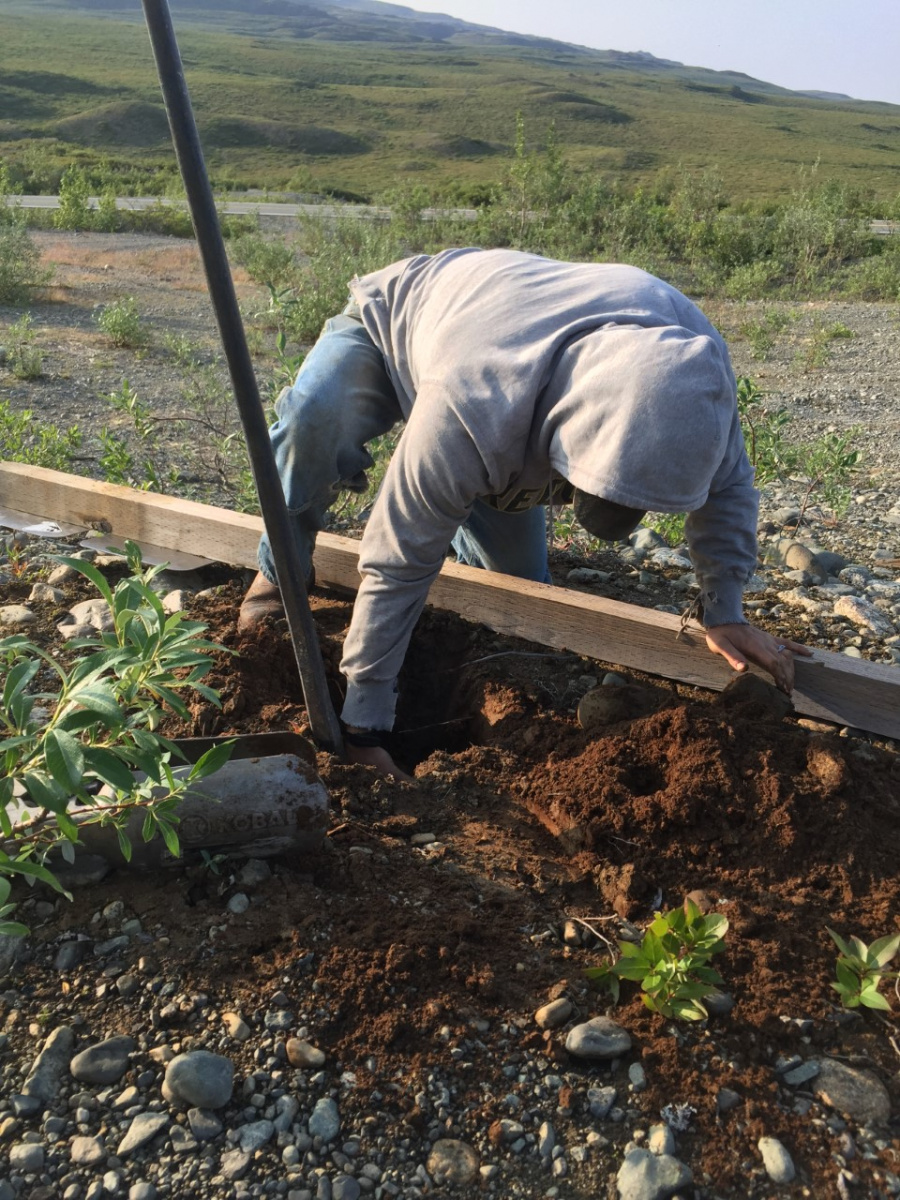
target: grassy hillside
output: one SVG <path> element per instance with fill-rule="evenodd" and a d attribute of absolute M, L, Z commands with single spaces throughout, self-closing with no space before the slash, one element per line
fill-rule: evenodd
<path fill-rule="evenodd" d="M 900 193 L 900 106 L 809 98 L 745 78 L 532 39 L 511 39 L 456 22 L 453 29 L 391 15 L 356 13 L 342 25 L 332 8 L 298 10 L 289 0 L 269 0 L 251 17 L 238 5 L 172 7 L 188 82 L 215 185 L 300 190 L 338 190 L 367 199 L 405 182 L 443 190 L 462 201 L 498 178 L 514 137 L 516 110 L 523 112 L 528 138 L 539 144 L 553 122 L 566 157 L 579 169 L 621 179 L 627 187 L 648 182 L 668 167 L 717 168 L 733 198 L 759 199 L 782 197 L 797 184 L 800 172 L 818 162 L 820 177 L 842 179 L 888 200 Z M 158 190 L 175 168 L 150 49 L 137 0 L 96 0 L 97 12 L 75 11 L 41 0 L 15 0 L 5 6 L 0 84 L 0 154 L 12 171 L 13 187 L 48 190 L 69 163 L 108 160 L 136 190 Z"/>

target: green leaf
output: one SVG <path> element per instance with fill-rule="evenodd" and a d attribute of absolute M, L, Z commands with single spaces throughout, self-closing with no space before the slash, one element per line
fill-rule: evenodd
<path fill-rule="evenodd" d="M 188 781 L 195 781 L 205 778 L 219 770 L 229 761 L 235 745 L 235 741 L 229 741 L 214 746 L 203 754 L 193 766 L 188 776 Z"/>
<path fill-rule="evenodd" d="M 859 998 L 859 1002 L 863 1005 L 869 1008 L 885 1011 L 891 1011 L 891 1006 L 887 1000 L 873 988 L 864 988 L 860 993 Z"/>
<path fill-rule="evenodd" d="M 119 792 L 130 793 L 134 786 L 134 778 L 131 771 L 113 751 L 104 748 L 96 747 L 85 748 L 85 763 L 86 771 L 95 776 Z"/>
<path fill-rule="evenodd" d="M 82 744 L 69 733 L 61 729 L 50 730 L 45 739 L 44 745 L 47 768 L 54 779 L 64 789 L 73 792 L 80 787 L 84 774 L 84 752 Z"/>
<path fill-rule="evenodd" d="M 44 882 L 71 901 L 72 896 L 62 885 L 48 868 L 32 860 L 20 859 L 11 859 L 0 851 L 0 871 L 19 874 Z"/>
<path fill-rule="evenodd" d="M 176 858 L 181 857 L 181 849 L 179 840 L 176 830 L 169 823 L 159 822 L 159 828 L 167 849 L 172 856 Z"/>
<path fill-rule="evenodd" d="M 113 688 L 107 684 L 96 684 L 79 689 L 73 698 L 81 706 L 102 719 L 111 728 L 119 728 L 124 722 L 125 716 L 117 699 Z"/>
<path fill-rule="evenodd" d="M 852 956 L 853 952 L 847 942 L 842 939 L 835 931 L 826 926 L 826 931 L 835 943 L 842 954 L 848 958 Z"/>
<path fill-rule="evenodd" d="M 30 932 L 29 928 L 19 922 L 0 920 L 0 936 L 21 937 L 27 936 Z"/>
<path fill-rule="evenodd" d="M 27 771 L 22 773 L 22 782 L 31 800 L 38 806 L 53 812 L 65 809 L 68 803 L 69 795 L 68 790 L 62 787 L 53 779 L 44 773 L 36 771 Z"/>
<path fill-rule="evenodd" d="M 838 982 L 844 987 L 852 991 L 858 991 L 861 982 L 859 976 L 844 958 L 839 958 L 836 962 L 835 967 L 835 971 Z"/>
<path fill-rule="evenodd" d="M 118 825 L 115 826 L 120 850 L 126 862 L 130 862 L 132 857 L 132 845 L 130 840 L 124 830 Z"/>
<path fill-rule="evenodd" d="M 868 948 L 868 960 L 880 966 L 886 966 L 895 956 L 900 948 L 900 934 L 886 936 L 876 940 Z"/>
<path fill-rule="evenodd" d="M 40 669 L 41 661 L 37 660 L 26 660 L 19 663 L 10 670 L 3 689 L 2 703 L 3 707 L 8 709 L 14 697 L 23 691 L 33 679 Z"/>
<path fill-rule="evenodd" d="M 92 582 L 107 602 L 112 606 L 113 597 L 112 592 L 106 579 L 100 571 L 91 563 L 81 559 L 66 557 L 59 557 L 58 561 L 74 569 Z"/>

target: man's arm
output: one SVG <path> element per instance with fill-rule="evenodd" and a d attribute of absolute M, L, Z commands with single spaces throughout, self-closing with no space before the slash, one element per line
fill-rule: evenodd
<path fill-rule="evenodd" d="M 746 671 L 751 662 L 766 670 L 780 689 L 789 694 L 794 686 L 794 653 L 809 657 L 811 652 L 799 643 L 785 639 L 777 639 L 767 632 L 748 623 L 743 613 L 743 589 L 756 568 L 758 553 L 756 533 L 759 497 L 753 483 L 753 472 L 746 455 L 738 417 L 735 413 L 728 454 L 715 478 L 706 505 L 686 517 L 686 535 L 699 586 L 707 644 L 711 652 L 722 655 L 735 671 Z"/>

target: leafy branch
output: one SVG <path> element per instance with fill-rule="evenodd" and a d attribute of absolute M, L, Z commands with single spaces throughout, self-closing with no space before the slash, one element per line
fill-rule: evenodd
<path fill-rule="evenodd" d="M 20 634 L 0 639 L 0 828 L 11 854 L 0 850 L 0 876 L 19 873 L 42 879 L 61 890 L 44 860 L 55 848 L 71 862 L 80 827 L 69 812 L 74 803 L 88 810 L 78 821 L 114 826 L 123 857 L 129 862 L 133 848 L 125 827 L 137 807 L 144 811 L 141 835 L 146 842 L 159 833 L 171 854 L 179 855 L 177 807 L 192 785 L 220 768 L 231 754 L 231 744 L 216 745 L 185 773 L 172 765 L 185 757 L 176 745 L 157 731 L 167 709 L 185 719 L 189 713 L 180 692 L 193 690 L 218 707 L 219 694 L 201 681 L 212 665 L 210 653 L 223 648 L 200 637 L 206 626 L 186 619 L 182 613 L 167 614 L 150 584 L 163 565 L 142 572 L 139 548 L 127 542 L 127 560 L 132 574 L 112 588 L 99 570 L 90 563 L 72 558 L 59 559 L 93 582 L 110 608 L 112 631 L 68 643 L 73 649 L 89 651 L 68 671 L 55 657 Z M 16 797 L 23 799 L 31 819 L 15 827 L 7 810 Z M 47 678 L 46 690 L 35 690 Z"/>

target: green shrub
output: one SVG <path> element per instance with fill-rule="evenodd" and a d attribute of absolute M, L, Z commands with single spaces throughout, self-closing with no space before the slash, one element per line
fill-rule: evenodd
<path fill-rule="evenodd" d="M 96 314 L 96 323 L 114 346 L 121 348 L 136 348 L 144 345 L 147 340 L 135 299 L 131 296 L 101 307 Z"/>
<path fill-rule="evenodd" d="M 22 380 L 35 380 L 43 374 L 43 356 L 36 342 L 36 337 L 29 314 L 24 314 L 19 320 L 9 327 L 7 334 L 7 363 L 14 376 Z"/>
<path fill-rule="evenodd" d="M 60 559 L 94 583 L 113 614 L 113 631 L 70 643 L 74 649 L 91 652 L 78 658 L 71 670 L 22 635 L 0 639 L 0 809 L 7 836 L 11 834 L 6 809 L 14 799 L 14 785 L 21 785 L 33 814 L 28 826 L 18 830 L 15 858 L 0 854 L 0 876 L 18 873 L 36 876 L 60 888 L 46 865 L 47 855 L 58 849 L 71 860 L 79 829 L 67 813 L 73 801 L 92 810 L 91 821 L 114 827 L 126 861 L 133 851 L 124 827 L 137 807 L 143 812 L 143 840 L 161 834 L 170 853 L 179 855 L 177 806 L 191 785 L 222 766 L 230 754 L 231 744 L 219 745 L 205 754 L 185 777 L 174 775 L 173 760 L 182 756 L 175 745 L 155 731 L 167 708 L 186 719 L 188 710 L 179 693 L 191 689 L 218 706 L 219 695 L 201 682 L 212 663 L 210 652 L 221 648 L 200 637 L 206 626 L 167 612 L 149 584 L 163 565 L 142 572 L 139 548 L 128 542 L 127 557 L 132 574 L 112 588 L 93 565 L 77 559 Z M 50 710 L 49 720 L 38 720 L 35 709 L 38 702 Z M 51 690 L 35 691 L 35 686 L 48 676 L 55 681 Z M 103 785 L 106 799 L 99 804 L 94 791 Z"/>
<path fill-rule="evenodd" d="M 81 433 L 76 425 L 62 432 L 56 427 L 36 418 L 31 410 L 13 411 L 8 401 L 0 400 L 0 459 L 15 461 L 62 471 L 71 470 L 73 456 L 81 444 Z"/>

